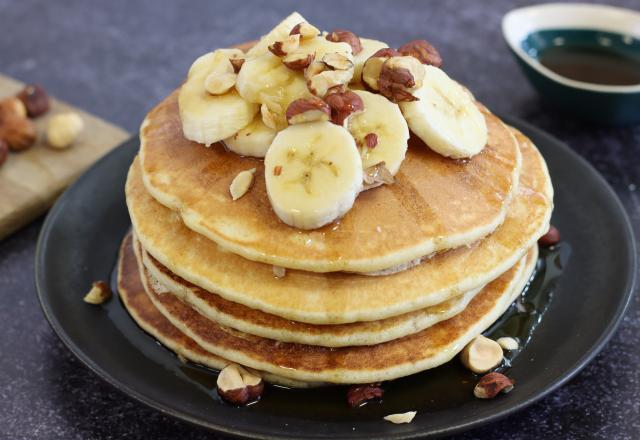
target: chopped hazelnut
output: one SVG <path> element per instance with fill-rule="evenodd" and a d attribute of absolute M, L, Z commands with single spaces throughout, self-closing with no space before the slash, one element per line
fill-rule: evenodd
<path fill-rule="evenodd" d="M 111 290 L 105 281 L 97 281 L 92 284 L 91 290 L 83 297 L 84 302 L 91 304 L 98 305 L 103 303 L 110 299 L 112 295 Z"/>
<path fill-rule="evenodd" d="M 234 201 L 240 198 L 247 193 L 253 181 L 254 175 L 256 168 L 251 169 L 242 171 L 235 177 L 231 183 L 229 188 L 231 196 Z"/>

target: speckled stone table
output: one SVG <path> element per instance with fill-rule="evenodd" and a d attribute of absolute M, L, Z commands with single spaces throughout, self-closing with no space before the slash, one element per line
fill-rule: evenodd
<path fill-rule="evenodd" d="M 619 194 L 632 220 L 637 237 L 640 233 L 640 126 L 614 129 L 587 125 L 558 113 L 543 103 L 525 80 L 505 46 L 500 33 L 500 17 L 510 9 L 531 1 L 490 0 L 406 1 L 363 1 L 346 10 L 343 1 L 326 0 L 322 2 L 259 1 L 94 1 L 0 0 L 0 71 L 27 82 L 42 82 L 54 95 L 135 132 L 145 113 L 180 82 L 192 60 L 206 50 L 252 39 L 295 8 L 321 27 L 346 27 L 362 35 L 384 40 L 394 47 L 413 38 L 427 38 L 440 49 L 450 74 L 465 84 L 495 112 L 521 117 L 567 142 L 599 170 Z M 88 370 L 68 352 L 49 327 L 37 303 L 33 278 L 35 245 L 41 219 L 0 244 L 0 439 L 202 439 L 216 436 L 156 412 L 121 394 Z M 640 297 L 636 294 L 617 334 L 597 358 L 568 384 L 531 407 L 507 419 L 459 436 L 465 439 L 524 439 L 563 438 L 640 439 Z M 628 0 L 610 3 L 640 9 L 639 0 Z"/>

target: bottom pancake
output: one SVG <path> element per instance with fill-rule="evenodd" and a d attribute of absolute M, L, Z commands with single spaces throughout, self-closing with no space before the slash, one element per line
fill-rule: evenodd
<path fill-rule="evenodd" d="M 123 284 L 127 284 L 129 278 L 142 279 L 145 291 L 134 293 L 139 296 L 145 292 L 160 312 L 174 325 L 207 351 L 239 364 L 287 378 L 307 382 L 321 382 L 351 384 L 376 382 L 394 379 L 439 366 L 453 358 L 468 342 L 495 322 L 522 290 L 534 269 L 537 258 L 537 246 L 529 251 L 526 257 L 476 295 L 462 313 L 420 332 L 385 343 L 369 346 L 330 348 L 283 342 L 251 335 L 222 326 L 202 315 L 173 295 L 155 293 L 148 287 L 151 280 L 144 266 L 140 266 L 142 277 L 129 266 L 122 274 Z"/>
<path fill-rule="evenodd" d="M 177 354 L 189 360 L 213 369 L 220 370 L 231 362 L 205 350 L 171 323 L 165 316 L 161 314 L 151 301 L 145 290 L 139 275 L 139 270 L 132 246 L 132 238 L 129 234 L 124 240 L 121 247 L 118 268 L 118 289 L 120 298 L 134 320 L 139 326 L 165 346 Z M 321 386 L 321 383 L 304 382 L 278 376 L 263 372 L 258 373 L 267 381 L 274 384 L 295 388 L 304 388 Z"/>

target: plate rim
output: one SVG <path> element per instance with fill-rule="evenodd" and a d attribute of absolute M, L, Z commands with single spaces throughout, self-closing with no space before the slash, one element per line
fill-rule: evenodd
<path fill-rule="evenodd" d="M 553 392 L 573 378 L 598 355 L 617 330 L 633 297 L 637 279 L 637 262 L 636 239 L 630 219 L 626 209 L 613 189 L 600 173 L 585 159 L 562 141 L 551 134 L 533 125 L 518 118 L 498 115 L 508 124 L 522 130 L 550 140 L 565 153 L 587 168 L 608 194 L 621 214 L 624 226 L 624 236 L 629 237 L 627 249 L 629 263 L 632 268 L 625 284 L 625 297 L 618 305 L 615 314 L 605 329 L 579 360 L 569 367 L 565 368 L 565 372 L 539 392 L 493 415 L 428 432 L 417 430 L 412 432 L 386 433 L 378 437 L 367 436 L 367 438 L 379 438 L 405 440 L 421 438 L 425 436 L 438 437 L 467 431 L 497 421 L 522 410 Z M 47 298 L 44 275 L 46 269 L 44 258 L 48 245 L 48 237 L 57 218 L 71 195 L 72 189 L 83 184 L 103 161 L 116 154 L 122 149 L 139 142 L 138 136 L 134 135 L 97 161 L 82 174 L 58 199 L 47 215 L 39 234 L 36 247 L 34 268 L 36 292 L 40 306 L 50 327 L 71 353 L 94 373 L 121 392 L 161 413 L 188 423 L 193 426 L 202 427 L 220 434 L 253 439 L 264 439 L 301 438 L 293 435 L 284 436 L 257 432 L 206 421 L 169 407 L 139 392 L 134 388 L 112 376 L 110 372 L 103 368 L 82 350 L 64 330 L 60 321 L 55 315 Z M 331 436 L 335 439 L 342 438 L 362 438 L 362 434 L 355 432 L 355 436 L 345 437 Z"/>

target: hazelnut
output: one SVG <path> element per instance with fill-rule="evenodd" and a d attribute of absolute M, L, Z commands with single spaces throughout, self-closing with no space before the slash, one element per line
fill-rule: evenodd
<path fill-rule="evenodd" d="M 205 80 L 205 90 L 212 95 L 221 95 L 226 93 L 235 86 L 237 78 L 237 73 L 223 73 L 213 72 L 208 75 Z"/>
<path fill-rule="evenodd" d="M 264 389 L 264 383 L 261 377 L 251 373 L 244 368 L 236 364 L 229 364 L 219 372 L 217 383 L 217 390 L 222 399 L 234 405 L 240 406 L 260 399 Z"/>
<path fill-rule="evenodd" d="M 27 118 L 27 110 L 24 104 L 21 100 L 16 97 L 10 97 L 4 99 L 0 101 L 0 114 L 11 114 L 21 118 Z"/>
<path fill-rule="evenodd" d="M 350 59 L 343 55 L 338 53 L 328 53 L 323 56 L 322 61 L 326 66 L 333 70 L 349 70 L 354 67 L 354 63 Z"/>
<path fill-rule="evenodd" d="M 299 48 L 300 38 L 300 34 L 289 35 L 285 40 L 275 42 L 268 47 L 268 50 L 278 57 L 282 57 L 295 52 Z"/>
<path fill-rule="evenodd" d="M 391 422 L 395 424 L 410 423 L 414 418 L 418 411 L 410 411 L 408 412 L 388 415 L 383 418 L 385 420 Z"/>
<path fill-rule="evenodd" d="M 394 49 L 390 48 L 384 48 L 377 51 L 365 61 L 362 71 L 362 81 L 368 88 L 374 91 L 379 90 L 378 81 L 382 67 L 385 61 L 392 57 L 395 57 L 401 54 Z"/>
<path fill-rule="evenodd" d="M 475 373 L 485 373 L 499 365 L 502 361 L 503 357 L 503 352 L 501 346 L 495 341 L 486 337 L 479 335 L 466 345 L 460 355 L 462 363 L 468 368 Z"/>
<path fill-rule="evenodd" d="M 78 138 L 84 127 L 84 120 L 76 113 L 70 112 L 68 113 L 58 114 L 49 119 L 46 132 L 47 139 L 50 146 L 59 149 L 63 149 L 69 147 Z"/>
<path fill-rule="evenodd" d="M 519 347 L 518 341 L 516 339 L 509 337 L 501 337 L 496 340 L 496 341 L 500 346 L 502 349 L 511 351 L 513 350 L 517 350 Z"/>
<path fill-rule="evenodd" d="M 538 239 L 538 244 L 545 247 L 554 245 L 560 242 L 561 238 L 559 230 L 554 226 L 550 225 L 548 232 Z"/>
<path fill-rule="evenodd" d="M 347 401 L 350 407 L 355 408 L 361 406 L 367 402 L 374 399 L 380 399 L 384 393 L 380 383 L 374 383 L 372 384 L 354 385 L 349 388 L 347 392 Z"/>
<path fill-rule="evenodd" d="M 383 161 L 375 165 L 369 167 L 365 169 L 363 175 L 363 179 L 364 183 L 363 188 L 365 190 L 371 189 L 385 184 L 392 184 L 395 182 L 395 178 L 387 168 L 385 162 Z"/>
<path fill-rule="evenodd" d="M 327 94 L 324 99 L 331 109 L 331 121 L 335 124 L 343 126 L 348 117 L 354 114 L 364 111 L 364 104 L 359 95 L 351 91 L 344 92 L 338 92 Z"/>
<path fill-rule="evenodd" d="M 481 377 L 474 389 L 474 396 L 481 399 L 491 399 L 495 397 L 501 392 L 506 394 L 514 388 L 515 381 L 500 373 L 492 372 Z"/>
<path fill-rule="evenodd" d="M 441 67 L 442 63 L 442 58 L 434 46 L 424 40 L 413 40 L 401 46 L 398 50 L 402 55 L 408 56 L 412 56 L 419 60 L 422 64 L 431 65 L 437 67 Z"/>
<path fill-rule="evenodd" d="M 314 97 L 296 99 L 290 103 L 286 111 L 286 119 L 289 124 L 295 124 L 316 121 L 328 121 L 331 116 L 331 108 L 326 102 L 319 98 Z"/>
<path fill-rule="evenodd" d="M 347 30 L 337 29 L 327 34 L 325 38 L 329 41 L 334 42 L 343 42 L 348 44 L 351 46 L 353 55 L 355 55 L 361 52 L 363 48 L 360 39 L 354 33 Z"/>
<path fill-rule="evenodd" d="M 35 125 L 31 120 L 17 116 L 14 114 L 5 114 L 0 116 L 0 140 L 4 140 L 8 145 L 11 150 L 16 151 L 24 150 L 32 146 L 35 142 L 37 138 L 37 134 Z"/>
<path fill-rule="evenodd" d="M 279 266 L 274 265 L 272 268 L 273 273 L 276 278 L 282 278 L 286 276 L 286 268 Z M 281 171 L 282 167 L 279 167 L 281 173 Z M 273 173 L 276 175 L 279 175 L 279 173 L 277 174 Z"/>
<path fill-rule="evenodd" d="M 295 52 L 282 58 L 283 64 L 290 69 L 296 71 L 303 71 L 314 61 L 315 57 L 315 53 L 309 53 Z"/>
<path fill-rule="evenodd" d="M 93 282 L 91 290 L 84 296 L 83 300 L 87 303 L 97 305 L 101 304 L 105 302 L 111 298 L 112 294 L 111 290 L 107 283 L 103 281 L 97 281 Z"/>
<path fill-rule="evenodd" d="M 233 72 L 237 74 L 240 70 L 246 59 L 242 58 L 230 58 L 229 61 L 233 68 Z"/>
<path fill-rule="evenodd" d="M 261 115 L 263 123 L 268 127 L 274 130 L 278 130 L 278 118 L 277 114 L 270 109 L 267 104 L 262 104 L 260 108 Z"/>
<path fill-rule="evenodd" d="M 310 63 L 310 65 L 305 69 L 304 74 L 304 76 L 307 81 L 311 79 L 314 76 L 321 73 L 326 70 L 327 70 L 327 67 L 323 62 L 319 61 L 314 61 Z"/>
<path fill-rule="evenodd" d="M 229 188 L 231 196 L 234 201 L 240 198 L 247 193 L 253 181 L 254 173 L 256 172 L 256 168 L 253 169 L 241 171 L 233 180 Z"/>
<path fill-rule="evenodd" d="M 294 26 L 291 30 L 289 35 L 294 35 L 299 34 L 301 39 L 305 40 L 314 38 L 320 34 L 320 30 L 307 22 L 301 22 Z"/>
<path fill-rule="evenodd" d="M 390 58 L 383 63 L 378 80 L 378 87 L 381 94 L 396 103 L 401 102 L 414 101 L 419 99 L 412 95 L 412 91 L 422 86 L 425 73 L 424 65 L 420 63 L 417 59 L 411 56 L 399 56 Z"/>
<path fill-rule="evenodd" d="M 276 176 L 280 176 L 282 172 L 282 166 L 280 165 L 278 165 L 274 167 L 273 171 L 273 175 Z M 275 268 L 278 266 L 274 266 L 274 276 L 275 274 Z"/>
<path fill-rule="evenodd" d="M 49 110 L 50 102 L 49 96 L 43 87 L 39 85 L 35 85 L 31 84 L 26 86 L 22 91 L 18 93 L 17 98 L 21 100 L 25 106 L 29 117 L 37 117 L 45 113 Z"/>
<path fill-rule="evenodd" d="M 324 70 L 317 74 L 310 77 L 307 81 L 307 86 L 311 93 L 322 98 L 334 87 L 348 84 L 352 76 L 352 70 Z M 312 63 L 312 65 L 316 63 Z"/>
<path fill-rule="evenodd" d="M 6 161 L 8 157 L 9 149 L 9 148 L 8 144 L 4 141 L 0 139 L 0 166 L 2 166 Z"/>
<path fill-rule="evenodd" d="M 378 138 L 377 134 L 373 133 L 367 133 L 363 139 L 363 144 L 368 148 L 372 149 L 376 147 L 378 143 Z"/>

